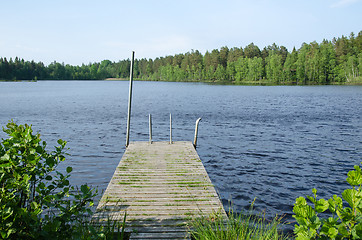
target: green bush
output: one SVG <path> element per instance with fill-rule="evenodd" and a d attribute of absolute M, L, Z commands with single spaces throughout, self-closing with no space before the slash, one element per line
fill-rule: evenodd
<path fill-rule="evenodd" d="M 343 191 L 342 198 L 335 195 L 328 200 L 322 199 L 317 200 L 317 189 L 312 190 L 314 196 L 307 196 L 307 199 L 311 201 L 312 206 L 309 205 L 304 197 L 297 198 L 293 208 L 294 215 L 293 216 L 299 225 L 296 225 L 294 230 L 297 240 L 311 239 L 362 239 L 362 191 L 361 187 L 362 183 L 362 172 L 360 166 L 354 166 L 355 170 L 348 172 L 347 182 L 351 185 L 352 189 L 347 189 Z M 329 218 L 319 218 L 318 214 L 324 212 L 328 213 L 328 210 L 331 215 Z M 344 207 L 347 202 L 348 206 Z"/>
<path fill-rule="evenodd" d="M 90 207 L 93 205 L 93 198 L 97 192 L 86 185 L 82 185 L 80 189 L 70 186 L 68 179 L 72 170 L 71 166 L 66 168 L 66 174 L 55 170 L 59 163 L 65 160 L 65 148 L 66 142 L 60 139 L 54 151 L 50 152 L 46 151 L 46 143 L 41 141 L 39 133 L 34 135 L 30 125 L 18 125 L 13 122 L 9 122 L 3 130 L 10 138 L 1 140 L 0 147 L 0 237 L 3 239 L 56 239 L 62 238 L 69 239 L 79 229 L 77 226 L 84 225 L 85 216 L 92 214 Z"/>

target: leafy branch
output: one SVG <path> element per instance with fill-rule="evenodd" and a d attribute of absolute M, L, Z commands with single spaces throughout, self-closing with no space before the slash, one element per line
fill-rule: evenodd
<path fill-rule="evenodd" d="M 9 138 L 4 140 L 0 143 L 0 239 L 30 239 L 69 238 L 75 230 L 76 223 L 81 224 L 84 219 L 84 216 L 92 214 L 90 207 L 93 205 L 93 198 L 97 192 L 86 185 L 83 185 L 78 189 L 71 186 L 68 179 L 72 171 L 72 167 L 67 167 L 65 174 L 55 170 L 59 163 L 65 160 L 66 153 L 65 152 L 66 141 L 59 139 L 58 144 L 52 152 L 46 151 L 46 142 L 42 142 L 39 134 L 34 134 L 30 125 L 18 125 L 11 121 L 8 123 L 4 132 L 8 134 Z"/>
<path fill-rule="evenodd" d="M 312 204 L 312 206 L 309 205 L 304 197 L 297 198 L 293 208 L 294 215 L 293 216 L 299 225 L 295 225 L 294 233 L 297 235 L 296 240 L 313 239 L 362 239 L 362 171 L 360 166 L 356 165 L 353 170 L 348 172 L 346 181 L 353 188 L 344 190 L 341 198 L 336 195 L 327 200 L 323 199 L 317 199 L 317 191 L 314 187 L 312 191 L 314 196 L 307 196 L 307 198 Z M 330 212 L 332 216 L 325 219 L 319 219 L 318 213 Z M 345 206 L 344 202 L 348 204 Z"/>

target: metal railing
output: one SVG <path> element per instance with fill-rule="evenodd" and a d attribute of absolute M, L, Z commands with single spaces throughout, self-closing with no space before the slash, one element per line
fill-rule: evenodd
<path fill-rule="evenodd" d="M 152 144 L 152 116 L 153 115 L 149 114 L 149 143 Z"/>
<path fill-rule="evenodd" d="M 135 53 L 133 50 L 132 55 L 130 70 L 130 74 L 129 89 L 128 109 L 127 123 L 126 142 L 126 146 L 127 148 L 129 144 L 130 128 L 131 108 L 132 95 L 133 75 L 134 57 Z M 201 118 L 198 118 L 196 122 L 194 139 L 193 144 L 196 149 L 197 144 L 198 130 L 199 120 L 200 122 Z M 152 116 L 153 115 L 149 114 L 149 143 L 152 144 Z M 169 143 L 171 144 L 173 143 L 172 138 L 172 115 L 170 112 L 170 138 Z"/>
<path fill-rule="evenodd" d="M 199 121 L 200 123 L 201 119 L 202 118 L 198 118 L 196 121 L 195 127 L 195 131 L 193 143 L 193 144 L 196 149 L 197 144 L 198 132 Z M 152 116 L 153 115 L 149 114 L 149 142 L 151 145 L 153 141 L 152 138 Z M 171 144 L 173 143 L 172 138 L 172 115 L 170 112 L 170 130 L 169 137 L 170 135 L 169 143 Z"/>
<path fill-rule="evenodd" d="M 199 118 L 196 120 L 195 131 L 194 140 L 193 144 L 196 149 L 197 143 L 198 131 L 198 127 L 199 123 L 201 120 L 201 118 Z"/>

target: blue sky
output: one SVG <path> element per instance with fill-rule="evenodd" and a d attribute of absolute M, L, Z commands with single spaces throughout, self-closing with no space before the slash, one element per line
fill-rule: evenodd
<path fill-rule="evenodd" d="M 14 58 L 17 56 L 26 60 L 40 61 L 48 64 L 54 61 L 75 65 L 87 64 L 91 62 L 99 62 L 105 59 L 116 61 L 130 58 L 132 50 L 136 52 L 136 58 L 153 58 L 198 50 L 203 53 L 225 46 L 232 47 L 244 47 L 252 42 L 261 48 L 275 43 L 287 47 L 290 52 L 294 46 L 298 49 L 303 42 L 309 43 L 313 41 L 321 42 L 324 38 L 330 40 L 334 37 L 347 36 L 353 31 L 356 35 L 362 30 L 362 0 L 216 0 L 189 0 L 177 1 L 155 0 L 151 1 L 139 0 L 98 0 L 0 0 L 0 57 Z"/>

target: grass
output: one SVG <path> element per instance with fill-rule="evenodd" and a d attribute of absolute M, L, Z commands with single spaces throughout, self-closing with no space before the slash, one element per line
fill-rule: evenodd
<path fill-rule="evenodd" d="M 214 213 L 207 217 L 203 217 L 192 220 L 189 224 L 190 229 L 191 239 L 196 240 L 225 240 L 236 239 L 243 240 L 241 239 L 250 240 L 280 240 L 289 239 L 289 236 L 285 235 L 280 229 L 281 225 L 282 225 L 281 218 L 276 217 L 271 221 L 269 221 L 264 218 L 257 215 L 253 215 L 252 212 L 245 215 L 241 213 L 237 214 L 231 211 L 228 219 L 223 219 L 220 213 Z"/>
<path fill-rule="evenodd" d="M 130 233 L 125 231 L 126 227 L 126 221 L 127 213 L 125 213 L 123 219 L 119 221 L 114 221 L 108 218 L 105 222 L 105 224 L 99 224 L 103 221 L 90 221 L 85 219 L 81 222 L 75 223 L 73 227 L 74 230 L 71 236 L 70 236 L 65 239 L 93 240 L 109 240 L 107 239 L 114 240 L 128 240 L 130 237 Z"/>
<path fill-rule="evenodd" d="M 104 206 L 104 208 L 96 210 L 97 216 L 91 219 L 91 221 L 84 221 L 76 226 L 77 231 L 75 235 L 70 239 L 94 240 L 92 239 L 113 240 L 129 240 L 131 233 L 126 231 L 126 227 L 127 211 L 124 211 L 124 215 L 122 219 L 116 220 L 112 219 L 106 212 L 113 212 L 115 211 L 114 207 Z M 116 206 L 121 207 L 127 207 L 127 205 L 118 204 L 123 201 L 119 199 L 117 202 Z M 111 202 L 108 195 L 106 197 L 106 201 Z"/>

